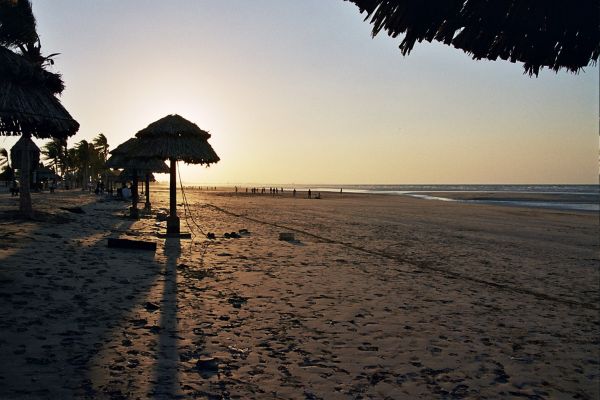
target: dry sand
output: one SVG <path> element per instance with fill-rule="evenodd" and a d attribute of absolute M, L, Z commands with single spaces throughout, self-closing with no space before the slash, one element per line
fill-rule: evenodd
<path fill-rule="evenodd" d="M 187 191 L 193 240 L 157 239 L 154 234 L 165 227 L 150 217 L 135 222 L 121 217 L 127 204 L 73 191 L 33 195 L 34 207 L 42 212 L 39 221 L 17 221 L 9 211 L 17 208 L 17 199 L 0 195 L 0 399 L 132 398 L 285 399 L 406 399 L 460 398 L 599 399 L 599 263 L 598 214 L 439 202 L 395 196 L 325 194 L 321 200 L 277 196 Z M 106 248 L 108 236 L 157 241 L 157 252 Z M 165 189 L 154 195 L 156 209 L 168 206 Z M 81 206 L 86 214 L 75 214 L 57 209 L 61 206 Z M 294 232 L 296 242 L 278 241 L 280 232 Z M 239 238 L 223 238 L 223 233 L 247 229 Z M 213 231 L 218 238 L 208 241 L 202 234 Z"/>

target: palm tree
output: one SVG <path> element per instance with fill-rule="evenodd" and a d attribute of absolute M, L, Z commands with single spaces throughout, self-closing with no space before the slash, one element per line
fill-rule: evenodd
<path fill-rule="evenodd" d="M 101 158 L 103 162 L 107 162 L 106 161 L 108 157 L 108 153 L 109 145 L 106 137 L 103 133 L 99 133 L 92 141 L 93 144 L 96 151 L 100 154 L 102 158 Z"/>
<path fill-rule="evenodd" d="M 82 140 L 76 144 L 75 149 L 77 159 L 78 163 L 76 165 L 80 167 L 80 171 L 82 174 L 82 190 L 85 190 L 89 181 L 89 171 L 94 149 L 93 145 L 85 140 Z"/>
<path fill-rule="evenodd" d="M 76 148 L 70 148 L 66 150 L 65 157 L 65 176 L 70 183 L 69 187 L 75 187 L 78 181 L 78 170 L 77 166 L 81 164 L 80 163 L 77 150 Z"/>
<path fill-rule="evenodd" d="M 33 43 L 39 39 L 36 31 L 36 24 L 31 5 L 30 0 L 12 1 L 1 0 L 0 3 L 0 45 L 6 47 L 18 47 L 28 43 Z"/>
<path fill-rule="evenodd" d="M 5 186 L 8 186 L 8 182 L 14 178 L 13 172 L 10 166 L 10 161 L 8 151 L 4 148 L 0 148 L 0 165 L 1 169 L 0 176 L 0 181 L 5 180 Z"/>
<path fill-rule="evenodd" d="M 50 166 L 57 172 L 63 169 L 62 163 L 63 159 L 62 150 L 63 152 L 62 140 L 58 139 L 53 139 L 48 142 L 42 147 L 41 152 L 45 157 L 45 159 L 50 161 Z"/>
<path fill-rule="evenodd" d="M 108 158 L 108 153 L 109 145 L 106 137 L 103 133 L 99 133 L 93 140 L 92 142 L 96 151 L 98 156 L 97 158 L 96 170 L 102 177 L 102 180 L 105 184 L 107 180 L 107 173 L 108 169 L 105 164 Z"/>

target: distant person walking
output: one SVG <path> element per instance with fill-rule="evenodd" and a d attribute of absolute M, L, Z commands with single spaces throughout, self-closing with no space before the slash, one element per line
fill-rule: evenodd
<path fill-rule="evenodd" d="M 310 189 L 308 189 L 308 198 L 310 199 L 312 196 L 312 194 Z"/>

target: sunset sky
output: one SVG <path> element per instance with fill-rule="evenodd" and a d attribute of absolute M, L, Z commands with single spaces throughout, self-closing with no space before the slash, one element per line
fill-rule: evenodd
<path fill-rule="evenodd" d="M 186 182 L 291 184 L 296 183 L 598 183 L 598 67 L 588 67 L 579 75 L 544 70 L 537 79 L 524 75 L 522 65 L 505 62 L 475 61 L 459 50 L 437 44 L 419 43 L 408 57 L 403 57 L 397 47 L 402 38 L 391 39 L 383 34 L 372 40 L 371 27 L 353 4 L 339 0 L 32 0 L 44 53 L 58 53 L 54 70 L 62 74 L 67 87 L 60 100 L 81 125 L 79 133 L 69 141 L 69 146 L 103 132 L 113 148 L 153 121 L 176 112 L 212 134 L 210 141 L 222 161 L 212 167 L 192 166 L 181 169 Z M 0 137 L 0 147 L 10 147 L 17 139 Z"/>

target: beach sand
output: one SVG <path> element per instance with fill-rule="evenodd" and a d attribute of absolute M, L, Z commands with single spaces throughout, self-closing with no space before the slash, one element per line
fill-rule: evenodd
<path fill-rule="evenodd" d="M 158 239 L 156 233 L 165 229 L 153 216 L 134 221 L 122 217 L 128 204 L 76 191 L 33 195 L 34 208 L 40 212 L 38 221 L 20 221 L 9 211 L 18 208 L 17 199 L 1 193 L 0 200 L 0 399 L 60 398 L 357 399 L 468 398 L 599 399 L 599 281 L 598 214 L 590 213 L 431 201 L 400 196 L 324 193 L 321 200 L 305 198 L 305 193 L 272 196 L 186 190 L 189 212 L 181 204 L 182 229 L 194 233 L 192 240 Z M 107 248 L 107 237 L 156 241 L 157 252 Z M 160 187 L 152 194 L 155 211 L 169 207 L 166 188 Z M 80 206 L 86 213 L 78 215 L 58 208 Z M 277 240 L 282 232 L 294 233 L 295 242 Z M 238 238 L 225 238 L 224 233 L 246 229 Z M 209 231 L 216 234 L 215 241 L 204 238 Z"/>

